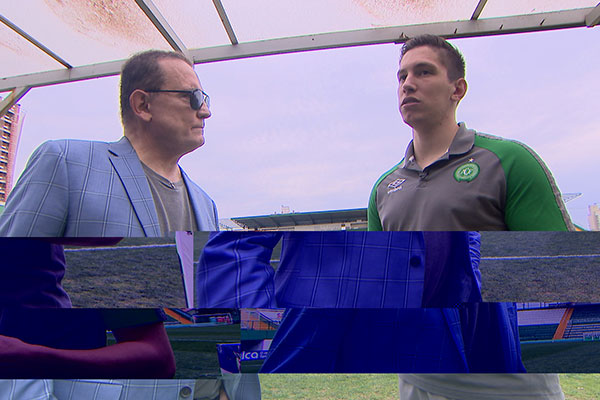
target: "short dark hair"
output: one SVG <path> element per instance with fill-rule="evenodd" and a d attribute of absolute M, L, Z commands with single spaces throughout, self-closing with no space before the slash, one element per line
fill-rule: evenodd
<path fill-rule="evenodd" d="M 121 72 L 120 91 L 120 96 L 121 116 L 123 124 L 132 116 L 132 111 L 129 103 L 129 99 L 133 91 L 137 89 L 150 90 L 156 90 L 160 89 L 164 82 L 164 74 L 158 62 L 163 59 L 180 59 L 193 67 L 193 64 L 186 56 L 179 52 L 155 50 L 151 50 L 135 54 L 124 65 Z"/>
<path fill-rule="evenodd" d="M 417 47 L 428 46 L 438 51 L 441 60 L 448 72 L 448 78 L 452 81 L 465 77 L 465 62 L 463 57 L 457 48 L 444 39 L 438 36 L 427 34 L 423 34 L 412 38 L 405 42 L 401 50 L 400 60 L 409 51 Z"/>

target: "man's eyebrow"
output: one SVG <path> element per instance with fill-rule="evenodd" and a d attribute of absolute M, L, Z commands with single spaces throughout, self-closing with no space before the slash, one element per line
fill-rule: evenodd
<path fill-rule="evenodd" d="M 420 62 L 410 66 L 411 69 L 428 68 L 437 68 L 434 63 L 427 62 L 423 61 L 425 62 Z M 401 74 L 406 73 L 407 69 L 408 68 L 400 68 L 397 73 L 398 77 Z"/>

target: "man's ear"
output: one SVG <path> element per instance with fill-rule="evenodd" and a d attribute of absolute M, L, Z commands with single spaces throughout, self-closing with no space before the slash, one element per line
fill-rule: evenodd
<path fill-rule="evenodd" d="M 150 94 L 146 92 L 139 89 L 135 89 L 131 94 L 129 98 L 129 101 L 132 112 L 135 116 L 145 122 L 150 122 L 152 119 L 152 115 L 150 111 L 149 102 L 150 98 Z"/>
<path fill-rule="evenodd" d="M 458 78 L 454 83 L 454 91 L 451 97 L 454 100 L 458 103 L 459 102 L 460 102 L 465 95 L 467 91 L 467 83 L 465 79 L 463 78 Z"/>

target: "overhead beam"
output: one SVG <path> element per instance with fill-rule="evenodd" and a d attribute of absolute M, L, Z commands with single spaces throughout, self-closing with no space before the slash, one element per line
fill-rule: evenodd
<path fill-rule="evenodd" d="M 394 27 L 389 27 L 319 34 L 241 43 L 236 46 L 221 46 L 190 50 L 196 63 L 203 63 L 251 57 L 325 49 L 389 43 L 404 43 L 408 38 L 427 33 L 444 37 L 450 39 L 455 38 L 476 37 L 580 27 L 585 27 L 585 17 L 592 8 L 563 11 L 494 18 L 489 18 L 478 20 L 466 20 Z"/>
<path fill-rule="evenodd" d="M 24 96 L 30 89 L 30 87 L 19 87 L 12 90 L 10 94 L 3 99 L 0 103 L 0 118 L 2 118 L 8 110 Z"/>
<path fill-rule="evenodd" d="M 101 63 L 73 68 L 71 69 L 64 69 L 28 74 L 12 77 L 4 78 L 0 78 L 0 92 L 11 90 L 16 87 L 22 87 L 26 86 L 33 87 L 37 87 L 102 77 L 115 75 L 119 74 L 123 65 L 126 60 L 113 61 L 115 62 Z"/>
<path fill-rule="evenodd" d="M 46 54 L 62 65 L 67 68 L 72 68 L 72 66 L 67 62 L 55 53 L 49 49 L 30 35 L 21 29 L 5 17 L 0 14 L 0 21 L 28 41 L 41 50 Z"/>
<path fill-rule="evenodd" d="M 591 27 L 598 25 L 600 22 L 600 3 L 588 13 L 585 18 L 586 26 Z"/>
<path fill-rule="evenodd" d="M 479 0 L 479 1 L 470 19 L 473 20 L 477 20 L 481 14 L 487 2 L 487 0 Z"/>
<path fill-rule="evenodd" d="M 468 20 L 417 25 L 369 29 L 285 38 L 251 42 L 200 49 L 190 50 L 190 53 L 196 64 L 269 55 L 324 49 L 388 43 L 401 43 L 414 36 L 425 33 L 451 38 L 473 37 L 548 30 L 586 26 L 585 19 L 593 8 L 573 10 L 478 20 Z M 79 67 L 68 70 L 60 70 L 36 73 L 5 78 L 0 78 L 0 91 L 12 90 L 12 88 L 26 86 L 35 87 L 112 75 L 118 75 L 125 60 Z"/>
<path fill-rule="evenodd" d="M 237 45 L 238 41 L 236 36 L 223 5 L 222 4 L 221 0 L 213 0 L 213 3 L 216 9 L 226 31 L 232 45 Z"/>
<path fill-rule="evenodd" d="M 137 4 L 173 49 L 181 52 L 189 58 L 190 56 L 189 51 L 181 39 L 180 39 L 156 6 L 151 0 L 135 0 Z"/>

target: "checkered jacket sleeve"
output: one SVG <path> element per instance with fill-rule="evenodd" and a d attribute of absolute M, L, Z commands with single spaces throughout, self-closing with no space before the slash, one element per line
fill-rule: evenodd
<path fill-rule="evenodd" d="M 278 307 L 370 308 L 420 307 L 422 299 L 425 267 L 423 235 L 419 232 L 392 232 L 328 231 L 326 232 L 288 232 L 284 234 L 283 239 L 281 262 L 275 277 L 275 290 Z"/>
<path fill-rule="evenodd" d="M 8 198 L 5 210 L 0 217 L 0 236 L 49 236 L 53 237 L 64 236 L 64 232 L 68 213 L 69 194 L 67 170 L 64 151 L 52 142 L 46 142 L 36 149 L 30 158 L 24 171 Z"/>
<path fill-rule="evenodd" d="M 0 236 L 43 236 L 48 237 L 71 236 L 87 237 L 108 236 L 160 236 L 160 230 L 147 180 L 134 150 L 126 139 L 114 144 L 77 140 L 60 140 L 45 142 L 32 155 L 25 170 L 10 195 L 5 209 L 0 218 Z M 114 161 L 123 172 L 119 175 L 109 158 L 109 148 L 113 144 L 125 150 L 121 156 L 114 156 Z"/>
<path fill-rule="evenodd" d="M 281 237 L 281 233 L 245 232 L 226 232 L 212 232 L 200 257 L 196 277 L 196 306 L 200 308 L 222 307 L 231 308 L 275 308 L 274 270 L 270 263 L 271 253 Z"/>

